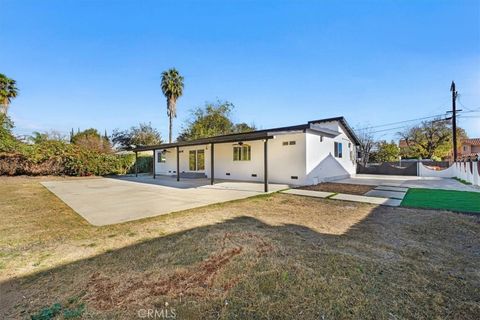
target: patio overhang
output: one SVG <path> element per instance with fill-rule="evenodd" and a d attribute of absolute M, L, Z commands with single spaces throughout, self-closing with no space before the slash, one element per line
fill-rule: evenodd
<path fill-rule="evenodd" d="M 213 186 L 215 180 L 214 173 L 214 148 L 215 144 L 228 143 L 263 140 L 264 146 L 264 192 L 268 192 L 268 140 L 275 138 L 275 133 L 266 130 L 260 131 L 242 133 L 211 137 L 189 141 L 185 141 L 148 146 L 143 146 L 134 148 L 135 156 L 135 175 L 138 176 L 138 171 L 137 162 L 138 152 L 153 151 L 153 178 L 156 177 L 155 171 L 156 153 L 157 150 L 163 150 L 175 148 L 176 150 L 176 177 L 177 181 L 180 181 L 180 148 L 183 147 L 203 145 L 211 145 L 211 167 L 210 171 L 211 179 L 211 183 Z M 289 129 L 294 130 L 305 129 L 304 126 L 297 126 L 293 127 L 289 127 Z"/>
<path fill-rule="evenodd" d="M 168 143 L 156 145 L 146 146 L 140 146 L 133 149 L 133 151 L 139 152 L 180 147 L 201 145 L 205 145 L 215 143 L 227 143 L 249 141 L 270 139 L 274 138 L 274 134 L 270 132 L 254 132 L 250 133 L 245 133 L 212 137 L 208 138 L 204 138 L 190 141 L 183 141 L 172 143 Z"/>

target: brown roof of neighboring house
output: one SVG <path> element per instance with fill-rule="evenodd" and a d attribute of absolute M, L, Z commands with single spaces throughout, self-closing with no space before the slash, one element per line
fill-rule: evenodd
<path fill-rule="evenodd" d="M 476 145 L 474 146 L 480 145 L 480 138 L 473 138 L 471 139 L 466 139 L 462 140 L 462 144 L 471 145 Z"/>
<path fill-rule="evenodd" d="M 399 148 L 404 148 L 408 147 L 407 141 L 403 139 L 402 139 L 400 140 L 399 141 Z"/>

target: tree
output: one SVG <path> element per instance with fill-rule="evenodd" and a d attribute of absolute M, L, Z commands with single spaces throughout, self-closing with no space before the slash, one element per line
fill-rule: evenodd
<path fill-rule="evenodd" d="M 138 127 L 133 126 L 127 130 L 120 131 L 117 129 L 113 131 L 112 138 L 112 142 L 114 146 L 121 150 L 127 150 L 132 149 L 133 146 L 140 146 L 161 144 L 163 142 L 160 133 L 156 129 L 151 126 L 151 123 L 140 123 Z"/>
<path fill-rule="evenodd" d="M 3 74 L 0 73 L 0 113 L 7 114 L 9 105 L 10 104 L 12 99 L 16 98 L 18 94 L 18 89 L 16 86 L 16 81 L 12 79 L 9 78 Z"/>
<path fill-rule="evenodd" d="M 15 150 L 18 143 L 17 139 L 14 137 L 12 133 L 13 123 L 10 119 L 6 114 L 0 113 L 0 152 L 11 152 Z"/>
<path fill-rule="evenodd" d="M 376 150 L 372 153 L 370 158 L 372 162 L 391 162 L 395 161 L 399 159 L 400 150 L 396 143 L 392 140 L 389 144 L 387 141 L 383 140 L 376 143 Z"/>
<path fill-rule="evenodd" d="M 419 125 L 398 133 L 406 142 L 408 147 L 401 153 L 402 157 L 421 158 L 429 159 L 436 158 L 440 159 L 450 155 L 452 148 L 452 130 L 446 121 L 436 120 L 432 121 L 424 121 Z M 467 136 L 462 128 L 457 128 L 457 136 L 459 140 Z"/>
<path fill-rule="evenodd" d="M 230 118 L 234 105 L 227 101 L 218 101 L 215 103 L 206 103 L 203 108 L 199 107 L 192 111 L 191 112 L 191 120 L 186 121 L 186 124 L 178 138 L 179 141 L 185 141 L 221 135 L 233 133 L 249 132 L 255 130 L 254 125 L 250 126 L 245 123 L 234 124 Z"/>
<path fill-rule="evenodd" d="M 169 143 L 173 142 L 172 141 L 172 120 L 176 115 L 176 103 L 178 98 L 183 95 L 184 83 L 184 79 L 174 67 L 162 73 L 161 87 L 162 91 L 165 96 L 167 100 L 167 114 L 169 118 Z"/>
<path fill-rule="evenodd" d="M 108 140 L 102 137 L 96 129 L 91 128 L 86 130 L 78 132 L 72 136 L 71 141 L 73 144 L 85 147 L 86 148 L 100 152 L 104 152 L 106 153 L 111 152 L 111 146 Z"/>
<path fill-rule="evenodd" d="M 375 144 L 374 140 L 373 135 L 370 128 L 366 128 L 366 129 L 359 131 L 358 138 L 360 143 L 359 147 L 360 157 L 361 155 L 360 161 L 363 166 L 367 166 L 370 160 L 370 156 L 373 148 Z"/>
<path fill-rule="evenodd" d="M 53 131 L 45 132 L 36 132 L 38 131 L 33 132 L 31 136 L 27 139 L 34 144 L 38 144 L 47 141 L 66 141 L 66 139 L 65 135 L 64 135 L 58 131 L 52 130 Z"/>

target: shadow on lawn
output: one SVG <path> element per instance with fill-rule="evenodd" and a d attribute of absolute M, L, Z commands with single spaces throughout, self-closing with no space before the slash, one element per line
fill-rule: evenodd
<path fill-rule="evenodd" d="M 480 310 L 479 305 L 471 307 L 479 298 L 474 283 L 468 283 L 468 277 L 451 265 L 451 255 L 463 248 L 455 259 L 464 268 L 480 262 L 473 249 L 465 249 L 468 234 L 457 234 L 453 242 L 442 246 L 431 245 L 456 232 L 435 233 L 434 214 L 418 213 L 413 210 L 377 207 L 362 221 L 353 226 L 343 235 L 322 234 L 304 226 L 290 224 L 279 226 L 273 226 L 251 217 L 240 217 L 212 225 L 192 229 L 142 242 L 27 276 L 0 283 L 1 301 L 0 306 L 5 318 L 24 317 L 57 302 L 63 305 L 85 303 L 87 312 L 96 318 L 136 318 L 138 310 L 145 308 L 164 310 L 166 301 L 175 311 L 179 319 L 227 317 L 231 316 L 265 318 L 296 318 L 301 314 L 302 318 L 335 317 L 367 318 L 396 316 L 409 318 L 421 314 L 427 316 L 444 316 L 452 313 L 467 318 Z M 450 226 L 458 217 L 446 214 Z M 438 268 L 432 271 L 431 262 L 437 263 Z M 451 279 L 458 273 L 464 280 Z M 407 215 L 414 218 L 401 222 Z M 415 224 L 415 217 L 423 219 Z M 430 226 L 433 233 L 426 232 Z"/>

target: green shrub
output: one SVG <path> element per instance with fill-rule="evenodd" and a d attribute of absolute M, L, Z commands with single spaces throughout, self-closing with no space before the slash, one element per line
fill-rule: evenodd
<path fill-rule="evenodd" d="M 0 114 L 0 152 L 11 152 L 17 149 L 18 148 L 20 143 L 15 139 L 16 138 L 12 135 L 11 130 L 13 127 L 13 123 L 8 117 L 1 113 Z"/>
<path fill-rule="evenodd" d="M 138 154 L 137 162 L 138 170 L 139 173 L 152 173 L 153 171 L 153 156 L 151 155 L 142 154 Z M 129 172 L 130 173 L 134 173 L 136 167 L 132 166 Z"/>

